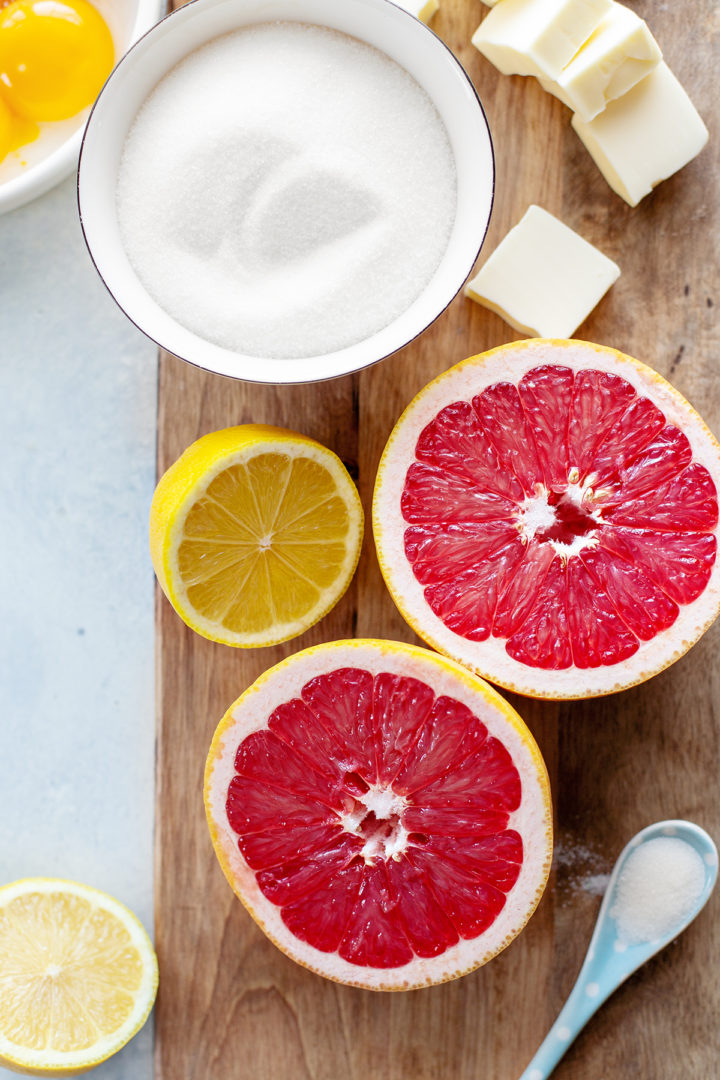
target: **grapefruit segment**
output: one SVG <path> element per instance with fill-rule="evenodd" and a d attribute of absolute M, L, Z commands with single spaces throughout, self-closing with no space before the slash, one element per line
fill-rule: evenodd
<path fill-rule="evenodd" d="M 634 499 L 676 478 L 692 461 L 692 451 L 686 436 L 674 426 L 667 425 L 635 456 L 626 463 L 620 461 L 612 477 L 605 480 L 598 476 L 592 499 L 600 511 L 608 506 Z"/>
<path fill-rule="evenodd" d="M 339 809 L 342 804 L 340 793 L 340 776 L 335 777 L 317 769 L 269 729 L 254 734 L 239 747 L 235 762 L 235 769 L 238 776 L 285 791 L 290 795 L 314 798 L 333 809 Z"/>
<path fill-rule="evenodd" d="M 448 860 L 463 868 L 468 869 L 488 883 L 497 885 L 502 891 L 507 892 L 514 884 L 520 872 L 523 854 L 522 841 L 518 834 L 509 830 L 502 834 L 485 838 L 437 837 L 428 845 L 429 849 L 443 855 Z"/>
<path fill-rule="evenodd" d="M 341 958 L 358 967 L 385 968 L 396 968 L 405 966 L 411 962 L 414 955 L 406 934 L 400 906 L 392 895 L 385 861 L 362 867 L 360 887 L 349 917 L 338 951 Z"/>
<path fill-rule="evenodd" d="M 340 838 L 334 837 L 312 849 L 303 851 L 294 859 L 286 854 L 276 863 L 257 874 L 258 883 L 263 894 L 275 904 L 282 906 L 293 903 L 325 886 L 330 879 L 350 865 L 357 852 L 357 843 L 350 837 Z"/>
<path fill-rule="evenodd" d="M 508 828 L 508 815 L 503 811 L 484 811 L 481 821 L 472 810 L 436 807 L 414 806 L 407 807 L 403 820 L 410 833 L 425 837 L 428 833 L 435 837 L 476 838 L 486 836 L 494 836 Z"/>
<path fill-rule="evenodd" d="M 492 522 L 481 525 L 432 525 L 408 529 L 405 534 L 405 554 L 413 564 L 418 582 L 426 586 L 424 593 L 427 602 L 435 613 L 471 640 L 485 640 L 490 634 L 504 587 L 515 581 L 521 586 L 525 578 L 515 571 L 526 553 L 516 531 L 507 522 Z M 484 555 L 493 557 L 484 563 L 477 560 Z"/>
<path fill-rule="evenodd" d="M 376 763 L 375 782 L 385 785 L 392 783 L 406 760 L 422 729 L 433 705 L 433 694 L 430 687 L 416 679 L 402 678 L 384 672 L 375 679 L 372 715 L 376 748 Z"/>
<path fill-rule="evenodd" d="M 290 833 L 297 829 L 301 835 L 308 826 L 327 826 L 334 820 L 330 809 L 318 799 L 293 794 L 276 787 L 270 787 L 261 780 L 236 775 L 231 782 L 228 793 L 227 816 L 234 830 L 244 837 L 257 833 L 263 833 L 276 822 L 282 821 L 284 830 Z"/>
<path fill-rule="evenodd" d="M 519 627 L 507 642 L 507 651 L 510 656 L 528 665 L 550 670 L 568 668 L 572 665 L 572 660 L 566 600 L 567 594 L 566 574 L 560 557 L 554 557 L 539 588 L 534 604 Z"/>
<path fill-rule="evenodd" d="M 584 480 L 591 471 L 599 448 L 612 428 L 635 398 L 635 392 L 631 384 L 618 375 L 595 369 L 588 369 L 575 372 L 572 401 L 567 425 L 568 465 L 577 469 L 579 480 Z"/>
<path fill-rule="evenodd" d="M 433 893 L 426 874 L 414 864 L 410 857 L 398 862 L 390 862 L 386 864 L 390 888 L 390 902 L 402 913 L 403 930 L 413 953 L 420 957 L 431 957 L 439 955 L 458 942 L 460 935 Z"/>
<path fill-rule="evenodd" d="M 313 891 L 310 895 L 285 905 L 282 909 L 283 924 L 291 934 L 321 952 L 331 953 L 339 950 L 351 916 L 358 903 L 363 877 L 360 863 L 351 861 L 333 875 L 333 879 Z"/>
<path fill-rule="evenodd" d="M 434 706 L 395 780 L 394 790 L 401 795 L 410 796 L 427 788 L 457 768 L 487 740 L 487 730 L 470 709 L 457 699 L 441 696 L 435 701 Z M 424 797 L 420 800 L 423 805 L 428 805 Z"/>
<path fill-rule="evenodd" d="M 545 484 L 550 490 L 564 491 L 568 471 L 567 424 L 572 400 L 573 382 L 573 371 L 568 368 L 548 366 L 535 368 L 519 382 L 518 389 L 524 412 L 531 427 L 533 441 L 536 446 Z"/>
<path fill-rule="evenodd" d="M 604 534 L 601 541 L 603 547 L 609 552 L 637 566 L 678 604 L 688 604 L 697 598 L 706 587 L 715 568 L 717 545 L 716 537 L 711 534 L 672 532 L 658 532 L 651 530 L 633 530 L 618 526 Z"/>
<path fill-rule="evenodd" d="M 679 520 L 687 531 L 712 532 L 718 521 L 718 503 L 716 487 L 709 472 L 703 465 L 693 462 L 678 475 L 665 484 L 603 509 L 603 516 L 608 523 L 675 532 Z"/>
<path fill-rule="evenodd" d="M 597 584 L 598 590 L 603 591 L 617 612 L 621 612 L 623 621 L 638 639 L 648 640 L 672 626 L 679 613 L 679 607 L 634 564 L 620 559 L 614 559 L 600 547 L 584 551 L 579 557 Z"/>
<path fill-rule="evenodd" d="M 313 822 L 309 819 L 307 824 L 295 824 L 292 828 L 288 827 L 282 830 L 282 835 L 273 836 L 268 832 L 243 833 L 239 846 L 244 858 L 253 870 L 261 870 L 277 866 L 285 862 L 290 862 L 298 855 L 309 859 L 316 851 L 323 851 L 332 847 L 337 838 L 333 825 L 320 822 Z M 243 825 L 233 814 L 231 806 L 228 802 L 228 820 L 233 820 L 233 816 L 238 829 L 242 829 Z M 232 793 L 233 800 L 236 796 L 237 788 Z"/>
<path fill-rule="evenodd" d="M 414 565 L 417 578 L 423 585 L 437 584 L 466 572 L 476 570 L 478 563 L 478 555 L 492 555 L 496 561 L 505 547 L 516 548 L 518 555 L 522 554 L 523 548 L 516 530 L 505 521 L 456 525 L 431 524 L 407 529 L 405 533 L 405 550 L 407 557 Z"/>
<path fill-rule="evenodd" d="M 720 611 L 720 578 L 717 555 L 720 447 L 690 405 L 654 371 L 614 350 L 584 342 L 531 340 L 509 344 L 455 366 L 422 390 L 397 423 L 380 462 L 372 515 L 381 569 L 393 597 L 412 628 L 433 646 L 500 684 L 523 693 L 558 698 L 607 693 L 645 679 L 678 658 L 701 634 Z"/>
<path fill-rule="evenodd" d="M 469 640 L 484 640 L 490 635 L 497 598 L 497 587 L 502 584 L 502 568 L 497 575 L 485 568 L 478 568 L 425 589 L 425 596 L 431 608 L 450 628 L 456 628 Z M 515 547 L 510 547 L 505 554 L 506 561 L 516 562 L 521 554 Z"/>
<path fill-rule="evenodd" d="M 461 802 L 464 810 L 475 812 L 480 815 L 489 810 L 509 813 L 520 804 L 520 782 L 517 773 L 502 747 L 495 739 L 485 744 L 485 753 L 475 754 L 463 764 L 429 785 L 417 791 L 415 801 L 421 803 L 427 810 L 440 809 Z M 477 775 L 481 769 L 487 785 L 480 789 L 477 784 Z"/>
<path fill-rule="evenodd" d="M 207 814 L 215 850 L 231 885 L 269 936 L 294 959 L 331 978 L 374 989 L 402 989 L 444 981 L 484 963 L 516 935 L 532 913 L 546 881 L 551 851 L 551 816 L 547 776 L 537 748 L 518 715 L 482 681 L 447 659 L 411 646 L 385 642 L 335 642 L 294 655 L 265 674 L 233 706 L 219 726 L 208 757 L 205 788 Z"/>
<path fill-rule="evenodd" d="M 616 607 L 594 577 L 590 574 L 584 560 L 580 557 L 568 561 L 566 568 L 566 592 L 568 621 L 573 663 L 579 668 L 591 668 L 620 662 L 634 654 L 639 647 L 638 637 L 620 616 Z M 632 619 L 632 613 L 637 601 L 634 595 L 628 605 L 628 621 Z"/>
<path fill-rule="evenodd" d="M 293 750 L 297 757 L 305 762 L 316 771 L 323 773 L 328 784 L 339 783 L 341 778 L 341 772 L 335 761 L 337 750 L 337 743 L 330 731 L 323 727 L 315 713 L 299 698 L 279 705 L 269 719 L 268 727 Z"/>
<path fill-rule="evenodd" d="M 536 601 L 554 558 L 554 551 L 550 545 L 542 545 L 532 539 L 527 542 L 515 567 L 499 566 L 499 572 L 501 585 L 493 623 L 493 632 L 495 636 L 510 638 L 522 626 Z"/>
<path fill-rule="evenodd" d="M 442 908 L 446 913 L 461 938 L 470 939 L 476 938 L 490 927 L 502 910 L 505 903 L 505 893 L 500 889 L 479 879 L 465 867 L 461 867 L 449 860 L 438 858 L 436 853 L 413 849 L 407 858 L 418 872 L 428 879 L 431 875 L 433 892 Z"/>
<path fill-rule="evenodd" d="M 417 463 L 411 466 L 410 482 L 403 496 L 402 509 L 405 520 L 410 523 L 481 523 L 508 519 L 517 505 L 508 498 L 491 489 L 486 490 L 477 486 L 470 478 L 447 473 L 441 467 Z"/>
<path fill-rule="evenodd" d="M 665 426 L 665 418 L 661 411 L 647 398 L 636 398 L 621 415 L 597 449 L 592 459 L 587 480 L 591 478 L 596 487 L 603 487 L 606 483 L 634 461 L 641 452 Z"/>
<path fill-rule="evenodd" d="M 498 460 L 503 471 L 512 471 L 518 480 L 527 496 L 534 494 L 536 484 L 542 483 L 543 475 L 529 423 L 516 386 L 509 383 L 497 383 L 475 398 L 472 403 L 481 425 L 488 435 L 497 452 Z"/>
<path fill-rule="evenodd" d="M 502 467 L 495 449 L 472 406 L 467 402 L 455 402 L 443 409 L 438 415 L 421 433 L 418 439 L 416 451 L 417 460 L 440 468 L 449 475 L 468 481 L 482 490 L 495 493 L 515 501 L 521 499 L 524 491 L 514 474 Z"/>
<path fill-rule="evenodd" d="M 376 769 L 372 738 L 374 731 L 372 724 L 373 680 L 368 672 L 353 668 L 344 668 L 326 674 L 309 681 L 302 691 L 302 699 L 326 732 L 330 733 L 335 745 L 334 758 L 346 772 L 361 770 L 365 775 L 368 783 L 376 781 Z"/>

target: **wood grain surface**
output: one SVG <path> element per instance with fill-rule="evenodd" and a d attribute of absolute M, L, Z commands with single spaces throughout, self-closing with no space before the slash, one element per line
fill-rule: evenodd
<path fill-rule="evenodd" d="M 513 700 L 540 742 L 550 772 L 556 807 L 557 855 L 549 888 L 529 927 L 490 965 L 449 985 L 403 994 L 377 994 L 335 985 L 301 969 L 271 945 L 227 887 L 210 845 L 202 806 L 202 773 L 212 732 L 227 707 L 266 667 L 301 647 L 347 635 L 413 639 L 382 584 L 369 531 L 354 584 L 334 611 L 304 636 L 282 647 L 245 652 L 209 643 L 187 629 L 160 595 L 157 602 L 158 744 L 157 750 L 156 931 L 162 978 L 155 1020 L 157 1080 L 514 1080 L 534 1053 L 576 977 L 599 905 L 598 880 L 634 831 L 660 818 L 688 817 L 720 838 L 720 733 L 718 729 L 720 625 L 716 625 L 686 657 L 644 686 L 600 700 L 560 704 Z M 482 260 L 533 201 L 550 210 L 619 263 L 623 276 L 576 335 L 617 347 L 653 365 L 689 398 L 717 434 L 720 430 L 718 303 L 720 142 L 715 98 L 720 14 L 711 0 L 682 5 L 644 0 L 631 4 L 647 21 L 710 128 L 711 142 L 698 158 L 633 210 L 612 193 L 569 126 L 569 112 L 531 79 L 503 77 L 470 46 L 470 36 L 486 10 L 475 0 L 444 0 L 432 26 L 462 60 L 481 95 L 493 133 L 497 166 L 496 203 Z M 359 375 L 305 387 L 259 387 L 208 375 L 164 353 L 160 365 L 158 468 L 161 473 L 191 441 L 212 429 L 248 421 L 268 422 L 301 430 L 334 448 L 357 479 L 367 514 L 379 455 L 397 417 L 416 391 L 435 375 L 467 356 L 517 337 L 502 320 L 460 296 L 430 330 L 403 351 Z M 629 981 L 594 1018 L 555 1072 L 559 1080 L 712 1080 L 720 1074 L 719 894 L 686 933 Z"/>

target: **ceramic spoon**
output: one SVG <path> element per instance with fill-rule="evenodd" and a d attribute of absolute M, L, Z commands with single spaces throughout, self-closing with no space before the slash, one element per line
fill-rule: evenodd
<path fill-rule="evenodd" d="M 519 1080 L 546 1080 L 582 1028 L 610 994 L 644 963 L 678 936 L 698 914 L 709 898 L 718 876 L 718 854 L 714 842 L 702 828 L 684 820 L 670 820 L 654 824 L 637 833 L 622 851 L 611 874 L 585 960 L 577 980 L 561 1012 L 538 1051 Z M 616 923 L 610 912 L 615 903 L 618 878 L 628 857 L 639 845 L 657 837 L 676 837 L 692 845 L 702 858 L 705 866 L 705 880 L 704 887 L 692 911 L 662 938 L 636 944 L 627 944 L 619 939 Z"/>

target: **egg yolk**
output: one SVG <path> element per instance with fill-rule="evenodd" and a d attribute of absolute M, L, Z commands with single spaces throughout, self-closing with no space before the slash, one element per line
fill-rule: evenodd
<path fill-rule="evenodd" d="M 56 121 L 71 117 L 93 102 L 113 67 L 114 49 L 109 29 L 95 8 L 84 0 L 15 0 L 5 7 L 0 6 L 0 83 L 6 103 L 13 112 L 29 121 Z"/>
<path fill-rule="evenodd" d="M 40 133 L 40 129 L 37 123 L 25 119 L 12 112 L 0 94 L 0 162 L 10 152 L 28 144 L 37 139 Z"/>
<path fill-rule="evenodd" d="M 0 161 L 9 152 L 12 147 L 12 142 L 13 120 L 12 115 L 2 99 L 0 97 Z"/>

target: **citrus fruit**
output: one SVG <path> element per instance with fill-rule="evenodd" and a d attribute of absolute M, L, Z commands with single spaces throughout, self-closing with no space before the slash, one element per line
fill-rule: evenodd
<path fill-rule="evenodd" d="M 212 640 L 239 647 L 266 646 L 297 636 L 323 617 L 345 592 L 357 565 L 362 540 L 363 514 L 358 492 L 343 464 L 333 452 L 310 438 L 282 429 L 258 425 L 243 425 L 211 433 L 194 442 L 160 479 L 153 498 L 150 525 L 151 556 L 160 585 L 178 614 L 192 629 Z"/>
<path fill-rule="evenodd" d="M 0 1064 L 15 1071 L 44 1076 L 67 1076 L 88 1070 L 118 1051 L 142 1027 L 154 1003 L 158 980 L 157 962 L 150 939 L 134 915 L 125 906 L 99 890 L 73 882 L 48 877 L 19 880 L 0 889 Z"/>
<path fill-rule="evenodd" d="M 453 979 L 487 962 L 514 938 L 534 911 L 546 883 L 551 855 L 551 809 L 547 774 L 537 746 L 519 716 L 492 688 L 457 664 L 424 649 L 392 642 L 358 640 L 327 643 L 295 654 L 268 671 L 231 706 L 215 733 L 205 771 L 205 801 L 212 842 L 228 882 L 264 931 L 288 956 L 327 978 L 375 990 L 411 989 Z"/>
<path fill-rule="evenodd" d="M 416 396 L 394 428 L 380 462 L 373 504 L 374 533 L 382 574 L 403 616 L 425 641 L 501 686 L 537 697 L 576 698 L 612 692 L 643 681 L 680 657 L 716 618 L 720 604 L 717 549 L 720 448 L 699 416 L 674 388 L 648 367 L 612 349 L 584 342 L 541 340 L 514 342 L 465 361 L 438 377 Z"/>

